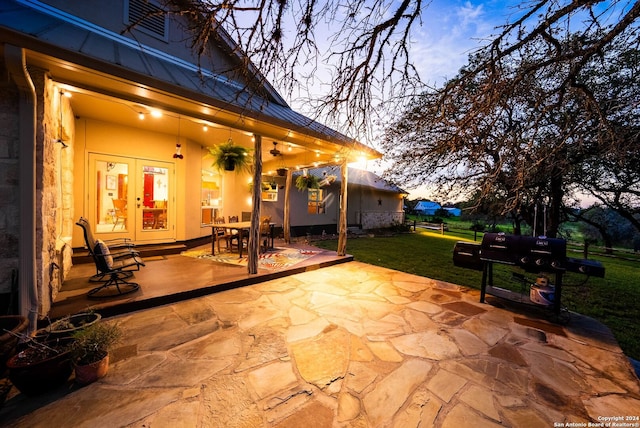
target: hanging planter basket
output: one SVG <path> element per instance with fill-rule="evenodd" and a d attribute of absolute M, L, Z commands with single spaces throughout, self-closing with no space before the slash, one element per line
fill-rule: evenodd
<path fill-rule="evenodd" d="M 209 149 L 209 153 L 214 159 L 212 166 L 218 169 L 218 170 L 242 172 L 250 172 L 252 165 L 252 158 L 247 148 L 237 145 L 230 139 L 225 142 Z"/>
<path fill-rule="evenodd" d="M 288 170 L 286 169 L 288 168 L 278 168 L 276 171 L 278 176 L 286 176 Z"/>
<path fill-rule="evenodd" d="M 302 175 L 297 177 L 296 182 L 296 187 L 299 191 L 303 191 L 307 189 L 319 189 L 319 182 L 318 178 L 312 175 Z"/>
<path fill-rule="evenodd" d="M 235 169 L 235 162 L 232 158 L 228 158 L 224 160 L 224 170 L 227 171 L 234 171 Z"/>

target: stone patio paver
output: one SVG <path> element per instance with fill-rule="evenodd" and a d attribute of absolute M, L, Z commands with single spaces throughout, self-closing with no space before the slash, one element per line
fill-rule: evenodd
<path fill-rule="evenodd" d="M 0 411 L 0 425 L 12 427 L 84 427 L 105 426 L 140 427 L 350 427 L 547 427 L 594 422 L 605 416 L 640 417 L 640 382 L 608 329 L 595 321 L 573 313 L 570 325 L 550 324 L 540 312 L 478 303 L 478 291 L 356 262 L 350 262 L 182 302 L 115 317 L 125 331 L 123 343 L 114 351 L 109 376 L 82 389 L 72 384 L 40 397 L 26 398 L 14 389 Z"/>

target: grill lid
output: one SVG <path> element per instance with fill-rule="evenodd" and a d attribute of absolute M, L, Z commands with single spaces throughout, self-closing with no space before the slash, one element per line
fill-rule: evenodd
<path fill-rule="evenodd" d="M 520 266 L 531 271 L 554 270 L 563 269 L 566 261 L 566 240 L 555 238 L 522 236 L 516 235 L 507 235 L 503 233 L 488 233 L 484 235 L 481 246 L 480 256 L 481 260 L 516 265 Z"/>

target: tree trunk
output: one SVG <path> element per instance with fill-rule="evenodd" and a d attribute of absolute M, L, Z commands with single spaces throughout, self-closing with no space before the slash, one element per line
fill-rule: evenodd
<path fill-rule="evenodd" d="M 248 264 L 247 266 L 249 274 L 257 274 L 259 257 L 260 241 L 260 223 L 261 201 L 261 181 L 262 169 L 261 146 L 261 135 L 254 134 L 254 166 L 252 200 L 251 225 L 247 251 L 248 255 Z M 241 236 L 239 240 L 239 245 L 243 245 Z"/>
<path fill-rule="evenodd" d="M 339 234 L 337 252 L 340 257 L 346 255 L 347 233 L 347 193 L 348 167 L 346 161 L 341 165 L 341 188 L 340 195 L 339 230 Z"/>
<path fill-rule="evenodd" d="M 561 174 L 556 171 L 555 172 L 550 179 L 550 203 L 549 210 L 547 214 L 547 227 L 545 232 L 546 236 L 553 238 L 557 237 L 561 220 L 562 207 L 564 192 L 562 185 L 563 178 Z"/>
<path fill-rule="evenodd" d="M 291 168 L 287 169 L 285 184 L 284 206 L 283 221 L 283 230 L 285 243 L 289 244 L 291 243 L 290 226 L 290 196 L 291 188 L 293 184 L 292 175 L 293 177 L 293 172 Z"/>

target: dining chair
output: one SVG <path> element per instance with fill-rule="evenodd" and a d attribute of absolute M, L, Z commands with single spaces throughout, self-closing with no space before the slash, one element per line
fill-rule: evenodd
<path fill-rule="evenodd" d="M 247 231 L 237 230 L 231 230 L 231 235 L 229 239 L 230 249 L 232 252 L 235 248 L 240 253 L 240 245 L 245 245 L 245 241 L 248 246 L 248 240 L 249 234 Z M 229 223 L 238 223 L 238 215 L 234 216 L 228 216 Z"/>
<path fill-rule="evenodd" d="M 112 230 L 113 231 L 120 222 L 121 224 L 121 228 L 124 229 L 126 228 L 127 214 L 127 199 L 112 199 L 113 204 L 114 208 L 114 224 Z"/>
<path fill-rule="evenodd" d="M 274 247 L 273 246 L 271 230 L 271 216 L 262 216 L 260 222 L 260 241 L 261 245 L 260 248 L 261 252 L 266 252 L 268 248 Z"/>
<path fill-rule="evenodd" d="M 228 229 L 223 227 L 219 227 L 213 226 L 212 243 L 212 254 L 215 254 L 214 246 L 217 246 L 218 253 L 221 253 L 220 241 L 224 241 L 226 250 L 229 251 L 231 246 L 230 245 L 230 240 L 232 236 Z M 214 224 L 224 224 L 225 222 L 223 218 L 214 218 Z"/>

